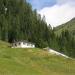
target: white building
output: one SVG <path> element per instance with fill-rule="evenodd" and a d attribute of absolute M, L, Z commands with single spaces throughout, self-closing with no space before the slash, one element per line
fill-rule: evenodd
<path fill-rule="evenodd" d="M 12 43 L 12 48 L 35 48 L 35 44 L 31 43 L 32 42 L 23 41 L 20 41 Z"/>

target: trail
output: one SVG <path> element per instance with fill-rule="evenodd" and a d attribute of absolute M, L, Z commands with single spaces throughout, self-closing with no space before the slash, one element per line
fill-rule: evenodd
<path fill-rule="evenodd" d="M 66 58 L 70 58 L 70 57 L 66 55 L 54 50 L 49 48 L 44 48 L 46 49 L 50 52 L 49 53 L 57 55 L 62 56 Z"/>

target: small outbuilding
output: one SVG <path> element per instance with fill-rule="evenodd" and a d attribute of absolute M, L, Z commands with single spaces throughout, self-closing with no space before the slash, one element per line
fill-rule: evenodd
<path fill-rule="evenodd" d="M 24 40 L 25 41 L 17 41 L 13 43 L 12 44 L 12 48 L 35 48 L 35 44 L 32 43 Z"/>

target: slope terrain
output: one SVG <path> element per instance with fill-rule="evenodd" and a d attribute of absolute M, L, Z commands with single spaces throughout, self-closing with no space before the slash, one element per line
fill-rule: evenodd
<path fill-rule="evenodd" d="M 58 35 L 60 35 L 62 31 L 67 30 L 73 34 L 75 37 L 75 18 L 66 23 L 55 28 L 55 33 Z"/>
<path fill-rule="evenodd" d="M 9 47 L 10 45 L 10 44 L 0 41 L 0 75 L 51 75 L 49 74 L 54 75 L 61 75 L 59 74 L 64 75 L 75 75 L 75 60 L 73 59 L 69 59 L 59 56 L 48 53 L 49 52 L 42 49 L 34 48 L 36 49 L 14 49 L 13 47 L 13 49 Z"/>

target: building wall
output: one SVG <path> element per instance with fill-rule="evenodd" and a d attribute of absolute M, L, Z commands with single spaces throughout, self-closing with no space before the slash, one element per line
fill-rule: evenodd
<path fill-rule="evenodd" d="M 35 48 L 35 45 L 29 43 L 19 42 L 18 43 L 14 43 L 12 47 L 13 48 Z"/>

